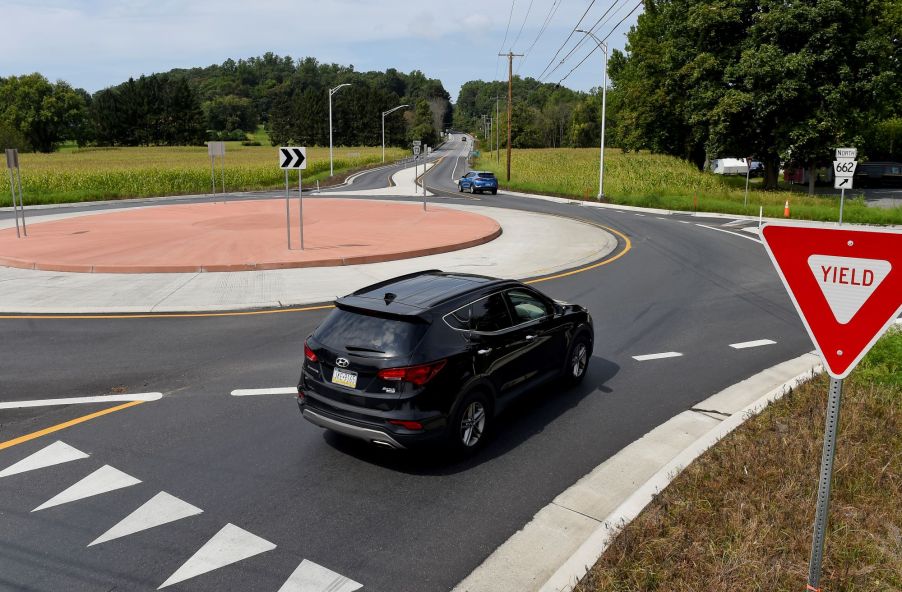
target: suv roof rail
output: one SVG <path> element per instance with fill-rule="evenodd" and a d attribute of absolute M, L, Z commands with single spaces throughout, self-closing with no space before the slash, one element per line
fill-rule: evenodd
<path fill-rule="evenodd" d="M 351 295 L 358 295 L 375 290 L 382 287 L 396 283 L 403 280 L 429 274 L 439 274 L 444 272 L 438 269 L 431 269 L 410 273 L 395 277 L 363 287 L 353 292 Z"/>

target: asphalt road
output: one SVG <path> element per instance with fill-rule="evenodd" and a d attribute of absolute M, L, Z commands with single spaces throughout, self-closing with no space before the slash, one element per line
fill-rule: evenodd
<path fill-rule="evenodd" d="M 164 398 L 70 427 L 57 433 L 0 450 L 0 470 L 60 439 L 91 457 L 0 479 L 0 590 L 155 590 L 226 524 L 233 524 L 277 547 L 169 587 L 167 591 L 278 590 L 302 561 L 307 559 L 379 592 L 449 590 L 561 491 L 642 434 L 721 389 L 813 348 L 762 246 L 727 220 L 706 221 L 688 217 L 644 215 L 506 196 L 482 196 L 479 205 L 516 208 L 580 218 L 615 229 L 630 238 L 629 252 L 611 264 L 534 285 L 555 298 L 586 304 L 595 319 L 597 343 L 585 382 L 573 391 L 552 387 L 531 394 L 502 416 L 496 436 L 475 459 L 449 464 L 424 455 L 386 451 L 331 436 L 300 418 L 292 395 L 230 396 L 234 389 L 289 387 L 297 382 L 303 341 L 328 312 L 321 310 L 241 316 L 117 319 L 0 319 L 0 401 L 102 395 L 116 388 L 130 392 L 162 391 Z M 201 514 L 90 547 L 89 543 L 162 490 L 202 510 Z M 142 481 L 115 491 L 34 512 L 35 508 L 104 464 Z M 0 411 L 1 442 L 102 408 L 110 405 Z M 433 200 L 461 199 L 450 179 L 467 165 L 453 141 L 435 154 L 443 160 L 426 175 L 427 185 L 443 193 Z M 354 189 L 387 181 L 387 169 L 361 176 Z M 637 362 L 632 356 L 677 351 L 683 357 Z M 730 345 L 760 340 L 775 343 L 740 350 Z M 270 548 L 249 537 L 236 546 Z"/>

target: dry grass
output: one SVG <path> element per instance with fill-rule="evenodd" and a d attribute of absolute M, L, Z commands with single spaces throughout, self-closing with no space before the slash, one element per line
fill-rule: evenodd
<path fill-rule="evenodd" d="M 579 591 L 776 591 L 805 589 L 823 434 L 828 379 L 824 376 L 809 382 L 733 432 L 679 475 L 633 523 L 627 525 L 575 590 Z M 887 335 L 846 383 L 842 405 L 822 585 L 831 592 L 902 591 L 902 380 L 898 366 L 902 357 L 902 332 Z"/>

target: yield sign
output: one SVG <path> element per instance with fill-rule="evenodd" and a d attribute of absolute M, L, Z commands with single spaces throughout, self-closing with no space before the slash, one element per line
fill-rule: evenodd
<path fill-rule="evenodd" d="M 902 232 L 887 230 L 850 230 L 837 228 L 767 223 L 761 231 L 765 246 L 804 324 L 830 375 L 838 379 L 845 378 L 902 311 Z"/>

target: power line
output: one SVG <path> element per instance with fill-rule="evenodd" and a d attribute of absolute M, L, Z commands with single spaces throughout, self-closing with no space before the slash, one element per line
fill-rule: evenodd
<path fill-rule="evenodd" d="M 530 2 L 520 28 L 516 37 L 511 47 L 516 47 L 530 13 L 534 2 L 534 0 L 530 0 Z"/>
<path fill-rule="evenodd" d="M 546 76 L 550 78 L 552 74 L 570 58 L 577 50 L 581 48 L 586 41 L 586 36 L 583 36 L 571 50 L 558 63 Z M 618 4 L 622 0 L 614 0 L 610 7 L 597 19 L 589 29 L 591 31 L 595 29 L 599 24 Z"/>
<path fill-rule="evenodd" d="M 524 59 L 518 64 L 517 73 L 522 66 L 541 37 L 554 17 L 563 0 L 555 0 L 536 37 L 524 53 Z"/>
<path fill-rule="evenodd" d="M 540 75 L 536 78 L 540 80 L 543 77 L 545 73 L 552 65 L 557 57 L 572 37 L 575 32 L 579 27 L 585 17 L 594 4 L 596 0 L 592 0 L 586 10 L 564 42 L 556 52 Z"/>
<path fill-rule="evenodd" d="M 516 1 L 517 0 L 512 0 L 510 13 L 509 14 L 509 18 L 503 41 L 501 46 L 498 51 L 499 55 L 499 58 L 496 58 L 496 68 L 495 79 L 499 78 L 498 77 L 498 67 L 500 60 L 500 55 L 504 48 L 509 33 L 510 25 Z"/>
<path fill-rule="evenodd" d="M 630 17 L 643 3 L 641 0 L 632 10 L 617 23 L 605 37 L 601 39 L 602 42 L 606 41 L 626 19 Z M 589 58 L 598 48 L 597 44 L 588 54 L 565 75 L 557 84 L 561 84 L 565 80 Z"/>

